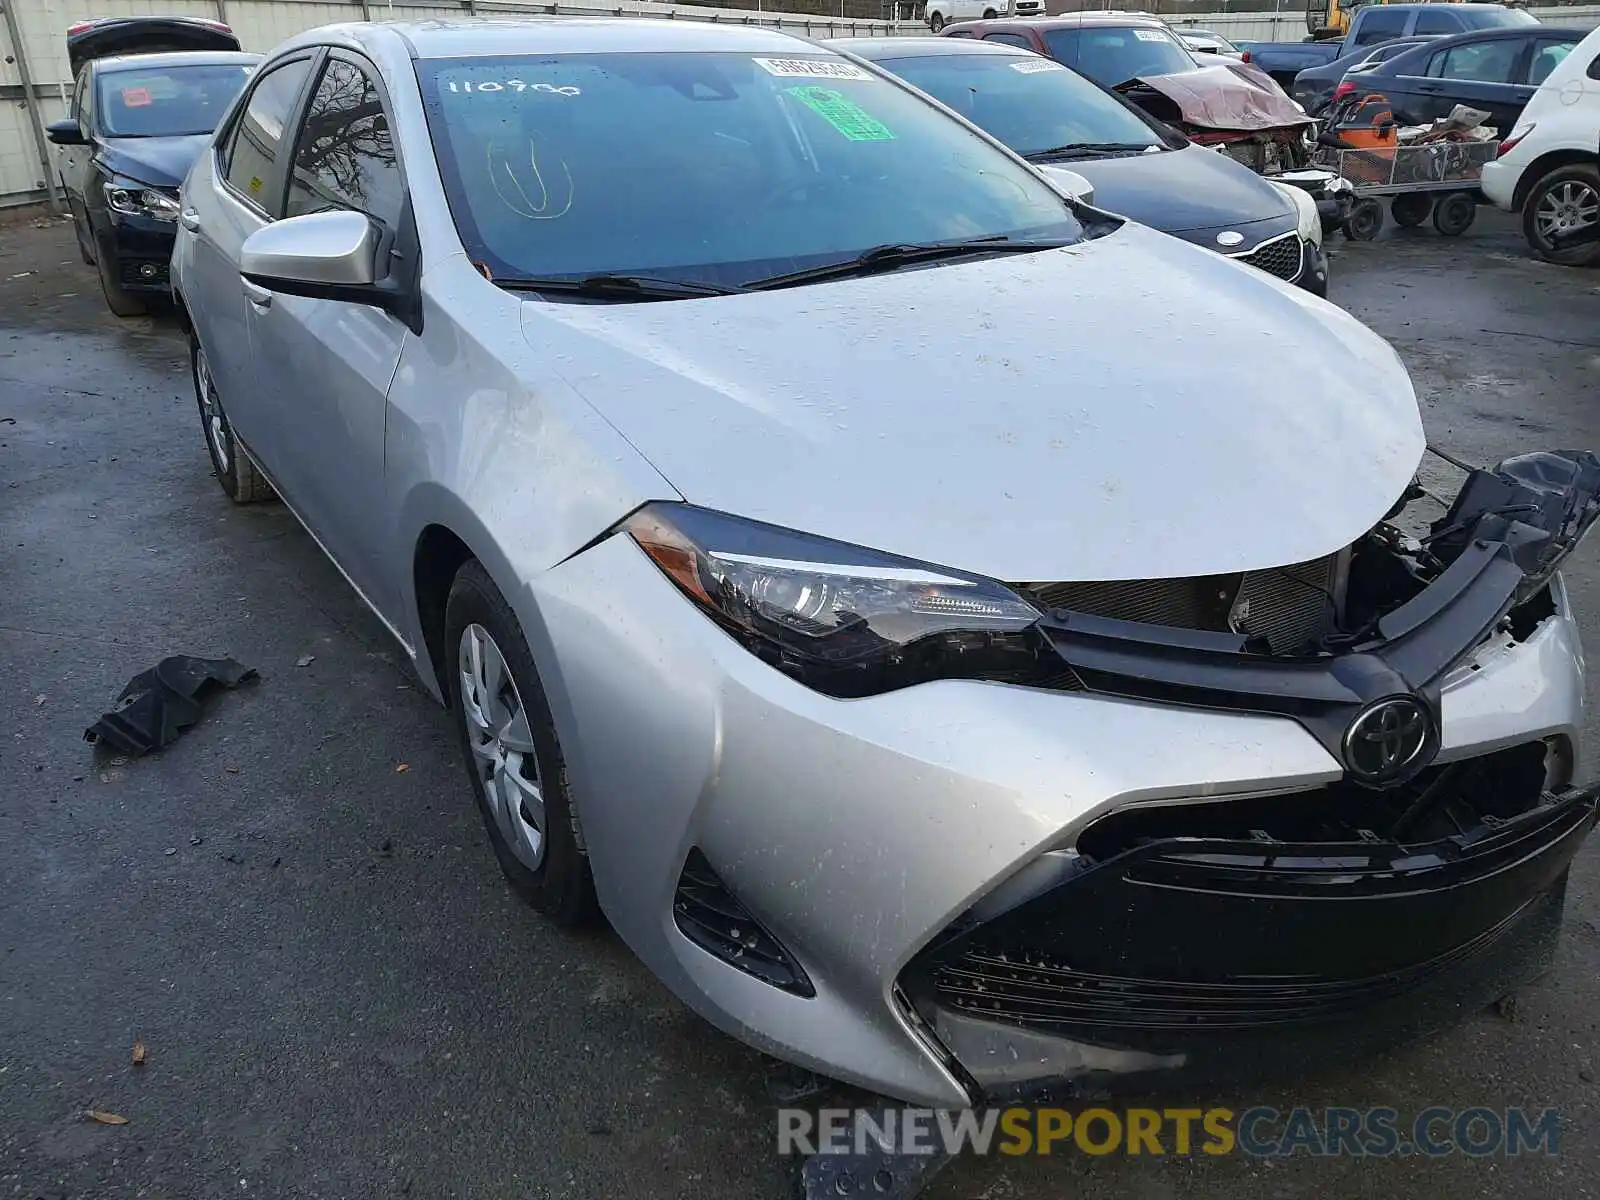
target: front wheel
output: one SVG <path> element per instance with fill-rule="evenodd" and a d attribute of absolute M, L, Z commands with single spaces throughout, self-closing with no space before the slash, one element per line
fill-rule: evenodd
<path fill-rule="evenodd" d="M 1346 237 L 1356 241 L 1369 241 L 1375 238 L 1380 230 L 1383 222 L 1383 207 L 1377 200 L 1372 198 L 1364 198 L 1354 201 L 1345 225 Z"/>
<path fill-rule="evenodd" d="M 536 909 L 564 927 L 588 924 L 596 909 L 592 877 L 568 783 L 564 761 L 539 675 L 515 616 L 481 564 L 470 560 L 456 576 L 445 606 L 446 645 L 454 658 L 445 671 L 448 696 L 474 793 L 498 863 L 513 890 Z"/>
<path fill-rule="evenodd" d="M 114 263 L 108 261 L 107 256 L 103 254 L 97 256 L 96 268 L 100 284 L 107 306 L 114 315 L 123 318 L 145 315 L 149 307 L 143 298 L 127 291 L 113 274 L 116 268 Z"/>
<path fill-rule="evenodd" d="M 1574 163 L 1551 172 L 1535 183 L 1523 206 L 1523 231 L 1531 249 L 1543 260 L 1560 265 L 1581 266 L 1600 263 L 1600 191 L 1600 167 Z M 1589 239 L 1572 245 L 1572 240 L 1581 237 Z"/>
<path fill-rule="evenodd" d="M 946 22 L 942 14 L 935 12 L 929 16 L 928 22 L 932 32 L 936 34 L 940 33 L 945 26 Z"/>

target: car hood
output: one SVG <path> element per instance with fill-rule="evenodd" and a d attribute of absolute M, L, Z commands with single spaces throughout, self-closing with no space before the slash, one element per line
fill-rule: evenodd
<path fill-rule="evenodd" d="M 1285 215 L 1292 220 L 1296 212 L 1282 192 L 1245 166 L 1214 151 L 1191 145 L 1184 149 L 1107 159 L 1074 160 L 1063 165 L 1083 176 L 1094 186 L 1094 206 L 1170 233 L 1255 222 Z"/>
<path fill-rule="evenodd" d="M 1230 62 L 1175 74 L 1142 76 L 1131 84 L 1121 85 L 1117 90 L 1127 92 L 1142 84 L 1160 93 L 1176 106 L 1184 123 L 1217 130 L 1248 131 L 1306 125 L 1312 120 L 1291 100 L 1270 76 L 1252 64 Z"/>
<path fill-rule="evenodd" d="M 178 188 L 193 162 L 210 142 L 212 134 L 203 134 L 167 137 L 111 138 L 101 143 L 98 158 L 110 173 L 161 188 Z"/>
<path fill-rule="evenodd" d="M 1113 580 L 1235 572 L 1308 561 L 1346 546 L 1382 518 L 1413 476 L 1425 443 L 1408 375 L 1388 345 L 1342 311 L 1247 267 L 1130 223 L 1113 234 L 1073 247 L 731 297 L 655 303 L 586 304 L 531 300 L 522 305 L 524 333 L 535 353 L 593 405 L 690 503 L 1005 580 Z"/>

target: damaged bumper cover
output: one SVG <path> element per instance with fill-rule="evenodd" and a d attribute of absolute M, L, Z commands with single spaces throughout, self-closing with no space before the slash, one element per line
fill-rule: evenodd
<path fill-rule="evenodd" d="M 1265 646 L 1251 633 L 1207 632 L 1049 610 L 1035 631 L 1056 675 L 1028 685 L 956 677 L 840 701 L 774 671 L 688 604 L 630 538 L 610 538 L 533 580 L 521 621 L 543 662 L 551 701 L 607 915 L 631 948 L 690 1006 L 722 1029 L 785 1059 L 895 1098 L 939 1108 L 1224 1064 L 1206 1045 L 1238 1047 L 1238 1063 L 1271 1061 L 1270 1046 L 1331 1029 L 1349 1033 L 1343 1048 L 1393 1039 L 1515 985 L 1546 955 L 1562 907 L 1564 871 L 1594 818 L 1595 792 L 1572 787 L 1583 694 L 1581 653 L 1556 568 L 1596 517 L 1600 462 L 1588 454 L 1531 455 L 1470 476 L 1447 514 L 1411 543 L 1381 525 L 1354 550 L 1341 591 L 1350 618 L 1305 649 Z M 679 900 L 737 914 L 744 938 L 724 952 L 686 935 Z M 1346 763 L 1348 747 L 1379 777 L 1358 783 Z M 1428 936 L 1397 941 L 1388 930 L 1421 922 Z M 755 972 L 729 961 L 739 952 L 775 969 Z M 1299 624 L 1282 622 L 1272 636 L 1299 639 Z M 1364 738 L 1344 737 L 1365 716 Z"/>

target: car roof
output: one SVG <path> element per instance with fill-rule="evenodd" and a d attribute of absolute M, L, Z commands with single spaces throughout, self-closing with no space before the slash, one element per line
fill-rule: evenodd
<path fill-rule="evenodd" d="M 1036 58 L 1032 51 L 998 42 L 935 36 L 914 36 L 910 37 L 882 37 L 827 39 L 821 45 L 851 53 L 872 61 L 909 57 L 921 57 L 943 54 L 982 54 Z"/>
<path fill-rule="evenodd" d="M 348 23 L 304 31 L 282 47 L 349 40 L 368 46 L 392 34 L 403 40 L 414 58 L 426 59 L 547 53 L 632 52 L 767 52 L 791 56 L 819 50 L 817 43 L 770 28 L 660 19 L 590 18 L 559 16 L 520 16 L 514 19 L 486 18 L 404 22 Z"/>
<path fill-rule="evenodd" d="M 264 56 L 256 53 L 235 51 L 173 51 L 112 56 L 93 60 L 86 65 L 100 75 L 124 70 L 213 65 L 251 65 L 261 62 Z"/>
<path fill-rule="evenodd" d="M 1526 25 L 1476 30 L 1429 39 L 1402 52 L 1375 66 L 1367 75 L 1374 76 L 1400 74 L 1413 64 L 1439 51 L 1462 45 L 1526 38 L 1530 36 L 1537 36 L 1544 40 L 1560 40 L 1568 36 L 1575 44 L 1585 36 L 1583 31 L 1555 26 Z M 1369 48 L 1375 50 L 1387 43 L 1379 43 Z"/>

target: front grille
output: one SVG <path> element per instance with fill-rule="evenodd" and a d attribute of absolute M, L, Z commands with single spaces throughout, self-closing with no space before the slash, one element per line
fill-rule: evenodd
<path fill-rule="evenodd" d="M 699 848 L 691 850 L 681 874 L 674 899 L 673 911 L 676 926 L 689 940 L 721 960 L 773 986 L 809 998 L 815 992 L 804 971 L 779 942 L 751 914 L 719 878 Z"/>
<path fill-rule="evenodd" d="M 1302 650 L 1333 628 L 1340 555 L 1334 554 L 1306 563 L 1248 573 L 1155 580 L 1030 583 L 1022 586 L 1047 608 L 1069 610 L 1093 616 L 1203 631 L 1234 632 L 1264 639 L 1273 653 L 1286 654 Z"/>
<path fill-rule="evenodd" d="M 119 266 L 120 281 L 126 286 L 141 286 L 148 287 L 165 286 L 168 281 L 168 262 L 151 260 L 121 259 Z"/>
<path fill-rule="evenodd" d="M 1265 242 L 1250 253 L 1236 256 L 1237 260 L 1253 266 L 1283 280 L 1292 281 L 1299 277 L 1302 267 L 1303 245 L 1297 233 L 1290 233 Z"/>

